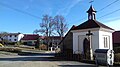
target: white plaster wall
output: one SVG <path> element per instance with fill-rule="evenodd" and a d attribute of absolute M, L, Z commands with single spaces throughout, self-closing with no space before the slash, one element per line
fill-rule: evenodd
<path fill-rule="evenodd" d="M 79 53 L 82 53 L 83 51 L 83 40 L 86 38 L 84 37 L 88 38 L 86 35 L 87 32 L 88 34 L 88 30 L 84 31 L 86 32 L 73 32 L 73 53 L 77 53 L 77 51 L 80 50 Z M 99 46 L 99 31 L 90 31 L 94 34 L 90 37 L 92 38 L 91 42 L 92 40 L 92 47 L 93 51 L 96 51 L 94 50 L 99 48 L 98 44 Z M 78 46 L 78 44 L 79 44 L 79 45 Z M 80 49 L 78 49 L 78 48 L 79 48 Z"/>
<path fill-rule="evenodd" d="M 24 37 L 24 34 L 19 34 L 17 38 L 17 42 L 18 41 L 22 40 L 20 39 Z"/>
<path fill-rule="evenodd" d="M 91 45 L 93 52 L 93 54 L 95 50 L 99 48 L 99 31 L 94 31 L 92 32 L 93 34 L 91 38 L 92 38 L 92 43 L 91 41 L 92 47 Z"/>
<path fill-rule="evenodd" d="M 17 42 L 17 37 L 18 36 L 15 37 L 15 35 L 11 35 L 11 37 L 9 35 L 8 38 L 9 42 L 11 38 L 11 40 L 13 42 Z M 16 41 L 14 40 L 15 39 L 16 39 Z"/>
<path fill-rule="evenodd" d="M 92 46 L 93 54 L 95 50 L 98 49 L 113 49 L 112 38 L 112 32 L 113 32 L 115 31 L 106 29 L 98 28 L 94 28 L 96 29 L 91 29 L 78 30 L 72 31 L 73 33 L 73 53 L 76 53 L 77 55 L 78 51 L 77 53 L 78 49 L 80 54 L 81 52 L 82 54 L 83 48 L 83 41 L 86 36 L 86 33 L 88 33 L 88 30 L 92 30 L 90 31 L 94 34 L 91 36 L 92 41 L 91 45 L 92 44 L 91 48 Z M 103 36 L 109 36 L 110 39 L 109 42 L 108 48 L 106 48 L 104 47 L 104 43 Z"/>
<path fill-rule="evenodd" d="M 12 37 L 8 36 L 7 37 L 7 38 L 10 42 L 10 38 L 12 42 L 17 42 L 21 40 L 20 39 L 24 37 L 24 35 L 23 34 L 19 34 L 15 37 L 15 35 L 10 36 Z M 15 41 L 14 39 L 15 39 L 17 40 Z"/>
<path fill-rule="evenodd" d="M 83 53 L 83 42 L 86 37 L 86 35 L 79 35 L 79 40 L 78 38 L 79 41 L 78 43 L 79 47 L 80 53 Z"/>
<path fill-rule="evenodd" d="M 76 34 L 78 33 L 73 33 L 73 53 L 75 53 L 78 49 L 78 38 Z"/>
<path fill-rule="evenodd" d="M 112 38 L 112 33 L 110 32 L 103 31 L 99 31 L 99 49 L 113 49 Z M 108 48 L 106 48 L 104 47 L 104 43 L 103 36 L 109 36 L 110 39 L 109 42 Z"/>

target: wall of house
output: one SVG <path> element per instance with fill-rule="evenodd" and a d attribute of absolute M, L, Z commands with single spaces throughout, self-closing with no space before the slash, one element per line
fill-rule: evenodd
<path fill-rule="evenodd" d="M 24 37 L 24 34 L 19 34 L 17 38 L 17 42 L 18 41 L 22 40 L 20 39 Z"/>
<path fill-rule="evenodd" d="M 51 46 L 53 46 L 53 45 L 57 47 L 58 43 L 59 44 L 61 40 L 60 38 L 52 38 L 50 41 Z"/>
<path fill-rule="evenodd" d="M 101 30 L 103 31 L 99 31 L 99 48 L 102 49 L 113 49 L 112 36 L 112 32 L 105 31 Z M 108 37 L 108 42 L 107 40 L 108 47 L 104 47 L 104 37 Z"/>
<path fill-rule="evenodd" d="M 70 53 L 74 52 L 72 51 L 73 49 L 73 33 L 71 32 L 69 32 L 65 37 L 60 44 L 59 44 L 62 52 L 66 52 L 65 51 Z"/>
<path fill-rule="evenodd" d="M 85 35 L 88 33 L 88 30 L 83 30 L 85 31 L 73 32 L 73 53 L 76 54 L 80 53 L 81 55 L 83 52 L 83 42 L 85 38 L 87 38 L 89 37 Z M 92 45 L 93 53 L 95 50 L 95 49 L 99 48 L 98 44 L 99 46 L 99 32 L 97 31 L 95 31 L 91 29 L 91 31 L 93 34 L 91 37 L 91 39 L 92 43 L 91 41 Z"/>
<path fill-rule="evenodd" d="M 17 42 L 17 35 L 15 38 L 15 35 L 9 35 L 8 34 L 7 39 L 12 42 Z"/>
<path fill-rule="evenodd" d="M 12 42 L 16 42 L 21 41 L 19 40 L 25 36 L 23 34 L 19 34 L 17 35 L 9 35 L 7 36 L 7 40 L 11 41 Z"/>
<path fill-rule="evenodd" d="M 11 42 L 16 42 L 21 41 L 19 40 L 25 36 L 22 34 L 10 34 L 6 36 L 3 36 L 2 38 L 7 40 Z"/>
<path fill-rule="evenodd" d="M 95 50 L 98 49 L 113 49 L 112 38 L 112 31 L 108 30 L 98 29 L 89 29 L 90 30 L 92 31 L 90 32 L 94 34 L 91 36 L 91 44 L 93 45 L 91 45 L 93 52 L 93 54 Z M 76 54 L 81 53 L 79 54 L 83 53 L 83 42 L 85 38 L 88 38 L 88 36 L 86 36 L 86 33 L 88 33 L 88 29 L 87 29 L 83 29 L 85 30 L 73 31 L 73 53 Z M 109 39 L 107 43 L 109 44 L 108 47 L 104 47 L 104 38 L 103 40 L 104 36 L 107 36 Z"/>
<path fill-rule="evenodd" d="M 22 43 L 26 42 L 27 43 L 23 45 L 35 45 L 35 42 L 38 40 L 21 40 Z"/>

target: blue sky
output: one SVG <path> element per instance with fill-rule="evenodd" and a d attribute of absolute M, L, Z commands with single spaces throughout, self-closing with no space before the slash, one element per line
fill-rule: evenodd
<path fill-rule="evenodd" d="M 89 2 L 92 0 L 0 0 L 0 33 L 1 31 L 10 32 L 19 32 L 27 34 L 27 33 L 32 34 L 35 29 L 39 29 L 39 24 L 43 15 L 47 14 L 51 16 L 59 15 L 63 15 L 66 19 L 66 21 L 68 24 L 69 29 L 72 25 L 78 25 L 86 21 L 87 19 L 87 14 L 86 12 L 89 8 L 91 4 Z M 94 0 L 94 2 L 92 3 L 97 12 L 96 16 L 98 21 L 100 21 L 102 23 L 107 25 L 116 30 L 120 30 L 120 10 L 117 9 L 120 9 L 120 1 L 114 0 Z M 114 1 L 118 1 L 108 7 L 102 10 L 99 10 L 103 8 Z M 117 10 L 119 11 L 112 13 L 110 12 Z M 111 13 L 111 14 L 104 16 L 105 15 L 109 13 Z M 100 17 L 103 16 L 105 17 Z"/>

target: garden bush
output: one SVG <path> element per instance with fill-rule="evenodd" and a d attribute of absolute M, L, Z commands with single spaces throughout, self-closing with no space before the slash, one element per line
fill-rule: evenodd
<path fill-rule="evenodd" d="M 47 46 L 45 44 L 41 44 L 39 47 L 40 50 L 47 50 Z"/>

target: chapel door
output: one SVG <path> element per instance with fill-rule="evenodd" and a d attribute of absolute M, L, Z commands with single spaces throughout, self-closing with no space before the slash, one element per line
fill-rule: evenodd
<path fill-rule="evenodd" d="M 83 50 L 84 56 L 83 54 L 84 59 L 90 59 L 90 42 L 86 37 L 83 42 Z"/>

